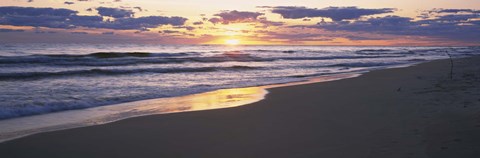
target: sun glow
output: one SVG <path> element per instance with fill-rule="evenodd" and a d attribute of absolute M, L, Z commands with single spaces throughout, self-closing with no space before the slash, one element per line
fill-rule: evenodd
<path fill-rule="evenodd" d="M 230 45 L 236 45 L 240 44 L 240 41 L 237 39 L 229 39 L 225 41 L 225 44 Z"/>

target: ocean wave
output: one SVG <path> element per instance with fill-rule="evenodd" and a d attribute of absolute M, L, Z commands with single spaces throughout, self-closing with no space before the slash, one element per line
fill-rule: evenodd
<path fill-rule="evenodd" d="M 345 63 L 329 65 L 328 67 L 377 67 L 384 66 L 399 65 L 404 63 L 396 62 L 391 62 L 387 63 L 379 62 L 381 63 L 375 62 L 354 62 L 352 63 Z"/>
<path fill-rule="evenodd" d="M 358 52 L 386 52 L 394 50 L 392 49 L 363 49 L 361 50 L 356 51 Z"/>
<path fill-rule="evenodd" d="M 47 102 L 30 102 L 22 104 L 22 106 L 9 106 L 0 108 L 0 120 L 13 118 L 18 117 L 34 115 L 71 110 L 82 109 L 101 106 L 108 105 L 116 104 L 124 102 L 135 101 L 139 100 L 155 98 L 160 97 L 171 97 L 167 95 L 163 95 L 155 94 L 157 95 L 144 96 L 146 95 L 138 96 L 133 95 L 128 97 L 113 97 L 106 99 L 77 100 L 71 99 L 73 100 L 67 100 L 57 101 L 53 99 L 47 99 L 46 98 Z"/>
<path fill-rule="evenodd" d="M 132 53 L 95 53 L 83 55 L 69 55 L 63 54 L 41 55 L 17 56 L 0 56 L 0 64 L 4 65 L 21 64 L 37 64 L 53 66 L 119 66 L 145 64 L 164 64 L 175 63 L 196 62 L 205 63 L 228 62 L 232 61 L 239 62 L 271 61 L 274 59 L 266 59 L 254 56 L 250 54 L 244 53 L 228 52 L 211 56 L 200 56 L 199 53 L 194 52 L 182 53 L 150 53 L 134 52 Z"/>
<path fill-rule="evenodd" d="M 385 49 L 365 49 L 361 50 L 355 51 L 355 54 L 364 55 L 410 55 L 415 54 L 415 52 L 411 50 L 405 50 L 399 49 L 401 50 Z"/>
<path fill-rule="evenodd" d="M 86 77 L 91 76 L 97 76 L 101 75 L 105 76 L 112 75 L 121 75 L 143 73 L 177 73 L 200 72 L 227 71 L 250 70 L 259 69 L 262 67 L 238 66 L 232 66 L 228 67 L 210 67 L 188 68 L 154 68 L 132 69 L 98 69 L 76 70 L 67 71 L 51 72 L 24 72 L 4 73 L 0 73 L 0 81 L 11 80 L 29 80 L 27 79 L 33 80 L 53 77 L 82 76 Z"/>
<path fill-rule="evenodd" d="M 195 52 L 173 53 L 160 53 L 140 52 L 98 52 L 89 54 L 81 55 L 75 55 L 59 54 L 45 55 L 41 55 L 39 56 L 57 57 L 70 58 L 68 57 L 75 58 L 87 57 L 102 58 L 115 58 L 136 57 L 140 58 L 151 57 L 175 57 L 182 56 L 195 55 L 199 54 Z M 35 55 L 33 56 L 37 56 L 39 55 Z"/>
<path fill-rule="evenodd" d="M 347 55 L 349 56 L 332 56 L 314 57 L 287 57 L 279 58 L 277 59 L 286 60 L 326 60 L 343 59 L 365 59 L 382 58 L 396 58 L 407 57 L 404 55 L 399 55 L 391 56 L 393 55 L 383 56 L 353 56 Z"/>
<path fill-rule="evenodd" d="M 169 64 L 192 63 L 209 63 L 232 62 L 269 62 L 281 60 L 292 60 L 296 61 L 305 60 L 324 60 L 347 59 L 391 58 L 400 58 L 413 55 L 423 56 L 436 55 L 444 55 L 445 51 L 450 51 L 453 56 L 459 56 L 455 54 L 468 54 L 474 52 L 475 48 L 437 48 L 415 49 L 402 48 L 400 49 L 362 49 L 355 51 L 350 55 L 333 55 L 324 51 L 302 50 L 267 50 L 262 49 L 235 51 L 228 51 L 196 52 L 163 53 L 141 52 L 99 52 L 88 54 L 77 55 L 69 54 L 38 54 L 23 56 L 0 56 L 0 66 L 5 66 L 14 67 L 19 65 L 26 66 L 31 65 L 35 66 L 39 65 L 44 66 L 90 66 L 95 67 L 118 66 L 138 65 L 149 64 Z M 267 54 L 271 52 L 286 54 L 278 56 L 262 56 L 262 54 Z M 315 52 L 305 56 L 305 53 L 295 54 L 298 52 Z"/>
<path fill-rule="evenodd" d="M 384 56 L 386 55 L 368 56 L 341 56 L 301 57 L 291 56 L 293 57 L 270 57 L 266 58 L 253 55 L 248 53 L 236 52 L 229 52 L 208 56 L 199 56 L 199 54 L 191 53 L 141 53 L 137 52 L 131 53 L 95 53 L 84 55 L 67 55 L 63 54 L 45 55 L 16 56 L 0 57 L 0 64 L 5 65 L 10 65 L 15 66 L 19 64 L 57 66 L 123 66 L 130 65 L 153 64 L 171 64 L 192 62 L 205 63 L 236 62 L 269 62 L 279 60 L 319 60 L 342 59 L 354 59 L 377 58 L 405 57 L 400 55 L 392 55 Z"/>

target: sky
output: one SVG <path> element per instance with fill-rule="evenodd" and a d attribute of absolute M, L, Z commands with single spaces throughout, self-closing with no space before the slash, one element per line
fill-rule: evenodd
<path fill-rule="evenodd" d="M 480 46 L 480 0 L 404 0 L 400 1 L 384 0 L 267 0 L 251 1 L 228 0 L 0 0 L 0 43 L 117 43 L 162 44 L 209 44 L 280 45 L 360 45 L 393 46 Z"/>

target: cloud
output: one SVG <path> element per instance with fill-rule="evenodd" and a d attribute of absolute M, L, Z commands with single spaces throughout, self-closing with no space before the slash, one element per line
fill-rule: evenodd
<path fill-rule="evenodd" d="M 284 33 L 270 32 L 266 35 L 268 36 L 263 37 L 263 38 L 267 37 L 267 39 L 282 39 L 288 41 L 294 41 L 292 42 L 299 41 L 330 41 L 334 39 L 335 38 L 325 36 L 324 34 L 310 33 Z"/>
<path fill-rule="evenodd" d="M 460 12 L 469 13 L 480 13 L 480 11 L 479 10 L 467 9 L 435 9 L 429 12 L 444 13 L 462 13 Z"/>
<path fill-rule="evenodd" d="M 435 19 L 435 21 L 440 21 L 451 22 L 466 21 L 470 19 L 479 18 L 480 18 L 480 15 L 472 14 L 449 14 L 451 15 L 438 16 L 438 19 Z"/>
<path fill-rule="evenodd" d="M 286 23 L 283 22 L 280 22 L 270 21 L 265 18 L 259 18 L 257 21 L 262 24 L 263 24 L 263 27 L 276 26 L 282 26 Z"/>
<path fill-rule="evenodd" d="M 46 33 L 50 34 L 54 34 L 58 32 L 52 31 L 47 31 L 35 30 L 34 33 L 39 34 L 48 34 Z"/>
<path fill-rule="evenodd" d="M 155 28 L 162 25 L 167 25 L 180 26 L 185 24 L 186 18 L 180 17 L 151 16 L 134 18 L 130 17 L 134 13 L 128 13 L 121 9 L 117 9 L 113 11 L 108 9 L 99 9 L 103 12 L 98 11 L 102 16 L 93 16 L 77 15 L 77 11 L 66 9 L 40 8 L 24 7 L 0 7 L 0 25 L 25 26 L 57 28 L 70 29 L 79 27 L 100 28 L 122 30 L 139 30 L 149 28 Z M 102 15 L 103 16 L 117 17 L 115 19 L 104 21 Z"/>
<path fill-rule="evenodd" d="M 162 33 L 169 34 L 176 33 L 180 33 L 180 31 L 170 30 L 163 30 Z"/>
<path fill-rule="evenodd" d="M 448 18 L 461 18 L 462 16 L 467 19 L 476 16 L 478 19 L 480 16 L 480 10 L 466 9 L 449 9 L 435 8 L 437 9 L 427 10 L 422 12 L 420 16 L 416 16 L 423 19 L 425 19 L 434 18 L 444 16 L 445 19 L 448 20 Z"/>
<path fill-rule="evenodd" d="M 190 26 L 178 26 L 173 28 L 181 29 L 185 29 L 189 31 L 195 30 L 197 28 Z"/>
<path fill-rule="evenodd" d="M 321 17 L 330 18 L 335 21 L 338 21 L 352 19 L 357 19 L 363 16 L 380 14 L 387 13 L 392 13 L 395 9 L 391 8 L 371 9 L 365 9 L 354 7 L 329 7 L 321 9 L 292 6 L 281 6 L 271 7 L 265 6 L 261 8 L 270 8 L 273 10 L 270 12 L 280 14 L 283 18 L 290 19 L 299 19 L 308 18 Z"/>
<path fill-rule="evenodd" d="M 110 17 L 119 18 L 133 17 L 134 13 L 133 11 L 129 10 L 122 9 L 116 8 L 98 7 L 97 9 L 98 13 L 102 16 L 106 16 Z"/>
<path fill-rule="evenodd" d="M 224 11 L 220 13 L 213 15 L 221 18 L 211 18 L 209 21 L 215 24 L 217 23 L 221 23 L 225 24 L 234 23 L 253 22 L 257 21 L 257 18 L 262 15 L 265 15 L 262 13 L 256 12 L 240 11 L 235 10 L 231 11 Z"/>
<path fill-rule="evenodd" d="M 212 18 L 208 20 L 210 22 L 214 24 L 221 23 L 222 23 L 223 20 L 219 18 Z"/>
<path fill-rule="evenodd" d="M 64 2 L 64 4 L 69 5 L 76 4 L 74 2 L 70 2 L 66 1 L 68 2 Z"/>
<path fill-rule="evenodd" d="M 193 22 L 193 25 L 200 25 L 205 24 L 201 21 L 196 21 L 198 22 Z"/>
<path fill-rule="evenodd" d="M 141 12 L 143 11 L 143 8 L 136 6 L 138 7 L 134 7 L 132 8 L 136 9 Z"/>
<path fill-rule="evenodd" d="M 85 35 L 89 34 L 86 32 L 71 32 L 71 34 Z"/>
<path fill-rule="evenodd" d="M 56 28 L 61 28 L 68 29 L 76 27 L 70 23 L 72 22 L 68 21 L 69 18 L 65 16 L 52 16 L 46 15 L 34 16 L 12 15 L 9 15 L 5 16 L 1 16 L 0 19 L 0 24 L 4 25 L 23 26 L 43 27 Z"/>
<path fill-rule="evenodd" d="M 24 16 L 69 16 L 74 15 L 78 13 L 79 12 L 67 9 L 63 9 L 43 8 L 23 7 L 0 7 L 0 16 L 7 16 L 11 15 Z"/>
<path fill-rule="evenodd" d="M 26 30 L 16 29 L 4 29 L 0 28 L 0 32 L 2 33 L 9 32 L 23 32 Z"/>
<path fill-rule="evenodd" d="M 379 37 L 364 36 L 352 35 L 348 35 L 343 37 L 353 41 L 371 40 L 389 40 L 389 38 Z"/>
<path fill-rule="evenodd" d="M 426 20 L 415 20 L 411 18 L 395 16 L 389 16 L 373 18 L 351 22 L 341 21 L 339 22 L 323 23 L 316 25 L 306 27 L 323 29 L 331 31 L 365 32 L 370 33 L 413 36 L 424 36 L 445 39 L 452 40 L 467 41 L 471 42 L 476 41 L 480 41 L 480 28 L 479 21 L 473 19 L 478 18 L 478 15 L 472 14 L 450 14 L 446 15 L 439 15 Z M 292 27 L 298 27 L 297 25 Z"/>
<path fill-rule="evenodd" d="M 112 32 L 102 32 L 102 35 L 114 35 L 116 33 Z"/>
<path fill-rule="evenodd" d="M 235 10 L 231 11 L 224 11 L 220 13 L 213 15 L 218 17 L 208 19 L 208 21 L 214 24 L 218 24 L 219 23 L 223 24 L 238 23 L 257 23 L 255 24 L 257 28 L 265 28 L 271 26 L 280 26 L 284 25 L 284 22 L 280 22 L 270 21 L 265 17 L 259 17 L 265 14 L 264 13 L 254 12 L 240 11 Z M 194 23 L 194 25 L 201 24 L 203 23 L 196 22 L 198 23 Z"/>
<path fill-rule="evenodd" d="M 144 28 L 154 28 L 163 25 L 168 25 L 179 26 L 184 24 L 187 19 L 182 17 L 173 17 L 153 16 L 149 16 L 145 17 L 133 18 L 128 18 L 116 19 L 115 21 L 111 22 L 105 22 L 98 26 L 100 28 L 120 29 L 121 30 L 135 29 Z M 95 25 L 94 25 L 90 27 L 95 27 Z"/>

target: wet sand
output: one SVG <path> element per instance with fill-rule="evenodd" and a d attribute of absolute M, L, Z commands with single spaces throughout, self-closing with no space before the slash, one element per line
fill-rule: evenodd
<path fill-rule="evenodd" d="M 450 60 L 435 61 L 410 67 L 373 71 L 359 77 L 335 81 L 268 89 L 269 93 L 264 100 L 243 106 L 224 109 L 155 115 L 132 118 L 108 124 L 37 134 L 6 142 L 0 144 L 0 156 L 9 158 L 22 157 L 103 157 L 232 157 L 330 157 L 340 158 L 377 157 L 381 158 L 432 157 L 438 158 L 447 157 L 480 157 L 480 63 L 480 57 L 454 59 L 454 77 L 450 79 Z"/>

